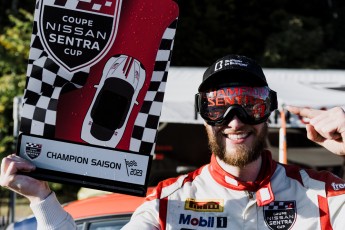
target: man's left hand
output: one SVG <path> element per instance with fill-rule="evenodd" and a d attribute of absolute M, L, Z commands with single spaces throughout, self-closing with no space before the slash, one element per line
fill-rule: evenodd
<path fill-rule="evenodd" d="M 335 107 L 331 109 L 327 110 L 322 110 L 312 109 L 300 107 L 291 106 L 287 106 L 287 109 L 292 113 L 300 116 L 305 117 L 310 119 L 309 124 L 306 124 L 307 138 L 319 144 L 327 149 L 332 152 L 338 155 L 345 155 L 345 114 L 344 110 L 340 107 Z"/>

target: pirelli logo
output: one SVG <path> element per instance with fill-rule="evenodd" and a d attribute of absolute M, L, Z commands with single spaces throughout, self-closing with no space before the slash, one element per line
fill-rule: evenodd
<path fill-rule="evenodd" d="M 197 200 L 192 198 L 188 198 L 185 202 L 185 210 L 189 210 L 201 212 L 223 212 L 224 210 L 224 200 L 222 199 L 199 199 Z"/>

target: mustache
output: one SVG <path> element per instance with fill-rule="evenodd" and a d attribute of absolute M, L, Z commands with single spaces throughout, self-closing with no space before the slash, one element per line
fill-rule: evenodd
<path fill-rule="evenodd" d="M 230 128 L 226 127 L 219 129 L 217 133 L 226 134 L 237 134 L 248 133 L 252 133 L 256 134 L 257 132 L 254 128 L 250 127 L 242 127 L 238 129 Z"/>

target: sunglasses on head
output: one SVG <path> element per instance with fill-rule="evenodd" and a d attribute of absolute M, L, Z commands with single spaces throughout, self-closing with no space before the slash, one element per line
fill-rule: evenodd
<path fill-rule="evenodd" d="M 277 109 L 277 96 L 275 91 L 271 90 L 267 86 L 261 87 L 250 87 L 239 86 L 235 87 L 223 87 L 221 88 L 208 90 L 195 95 L 195 109 L 208 124 L 213 126 L 218 125 L 226 125 L 235 115 L 244 123 L 254 125 L 267 121 L 268 117 L 270 116 L 271 112 Z"/>

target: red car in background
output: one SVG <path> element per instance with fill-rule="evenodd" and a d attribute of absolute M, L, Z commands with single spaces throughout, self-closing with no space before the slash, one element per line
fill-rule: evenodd
<path fill-rule="evenodd" d="M 69 212 L 76 222 L 78 230 L 117 230 L 122 228 L 130 219 L 132 214 L 139 205 L 143 203 L 145 198 L 115 193 L 111 193 L 92 197 L 71 202 L 62 207 L 68 212 Z M 23 220 L 14 223 L 8 226 L 5 230 L 33 230 L 37 229 L 36 219 L 33 215 Z M 152 192 L 153 187 L 148 188 L 148 193 Z"/>
<path fill-rule="evenodd" d="M 77 230 L 114 230 L 121 229 L 130 219 L 132 214 L 138 206 L 144 202 L 145 197 L 140 197 L 127 195 L 116 193 L 100 193 L 96 190 L 91 196 L 80 191 L 78 200 L 63 205 L 64 209 L 71 214 L 77 225 Z M 196 167 L 183 164 L 178 161 L 165 156 L 164 154 L 155 154 L 155 158 L 152 163 L 150 176 L 148 185 L 147 194 L 150 194 L 158 183 L 159 182 L 165 179 L 175 177 L 192 171 L 196 169 Z M 11 224 L 5 230 L 37 230 L 37 224 L 35 216 L 31 216 Z"/>

